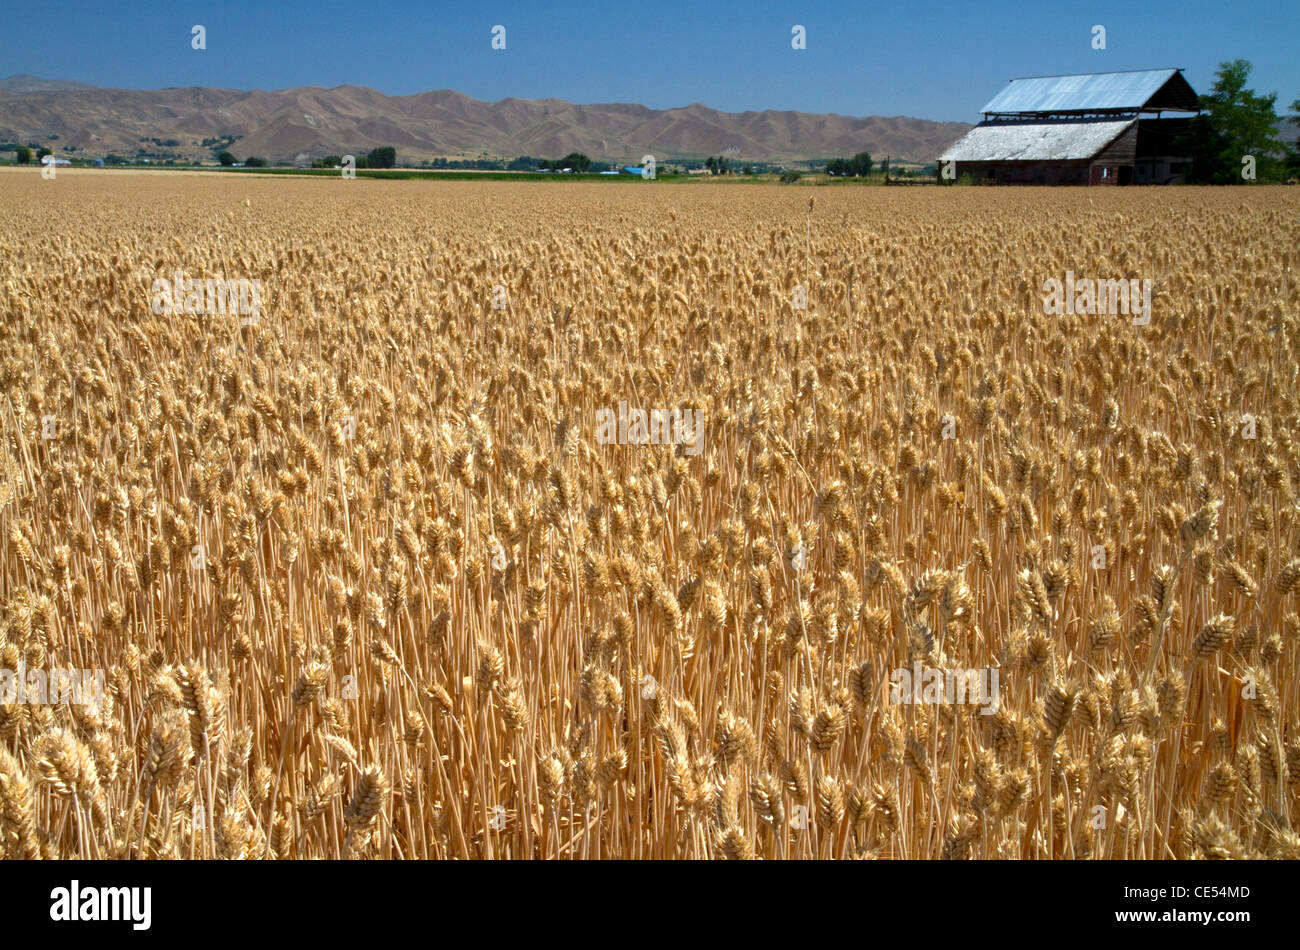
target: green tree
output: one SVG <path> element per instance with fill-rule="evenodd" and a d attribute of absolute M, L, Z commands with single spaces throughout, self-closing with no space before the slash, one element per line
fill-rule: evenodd
<path fill-rule="evenodd" d="M 1245 85 L 1253 65 L 1243 58 L 1221 63 L 1210 93 L 1200 96 L 1201 114 L 1191 120 L 1189 132 L 1176 141 L 1175 147 L 1184 149 L 1193 161 L 1187 180 L 1198 183 L 1231 184 L 1243 182 L 1243 169 L 1249 166 L 1242 160 L 1253 156 L 1256 180 L 1276 180 L 1281 177 L 1282 166 L 1277 156 L 1283 149 L 1276 137 L 1278 119 L 1275 110 L 1277 94 L 1259 95 Z"/>
<path fill-rule="evenodd" d="M 1287 171 L 1293 176 L 1300 176 L 1300 137 L 1292 145 L 1286 160 Z M 1292 113 L 1292 121 L 1294 125 L 1300 126 L 1300 97 L 1290 104 L 1290 109 Z M 1300 131 L 1299 126 L 1296 131 Z"/>
<path fill-rule="evenodd" d="M 705 166 L 711 174 L 716 174 L 715 167 L 715 161 L 714 157 L 710 156 L 706 159 Z"/>
<path fill-rule="evenodd" d="M 266 167 L 267 161 L 261 157 L 251 156 L 246 159 L 244 163 L 246 167 Z"/>
<path fill-rule="evenodd" d="M 236 160 L 234 155 L 228 151 L 223 151 L 218 154 L 217 159 L 222 166 L 232 166 Z"/>
<path fill-rule="evenodd" d="M 368 167 L 373 168 L 393 168 L 395 164 L 396 153 L 394 147 L 390 146 L 383 146 L 372 150 L 366 155 Z"/>
<path fill-rule="evenodd" d="M 53 154 L 52 150 L 47 147 L 41 146 L 36 153 L 36 160 L 38 161 L 45 156 Z"/>
<path fill-rule="evenodd" d="M 855 154 L 851 159 L 839 158 L 831 159 L 827 164 L 827 173 L 836 176 L 846 176 L 863 177 L 869 174 L 873 164 L 870 156 L 866 151 Z"/>
<path fill-rule="evenodd" d="M 576 173 L 586 172 L 591 168 L 592 162 L 590 158 L 584 154 L 579 152 L 572 152 L 560 160 L 560 168 L 570 168 Z"/>
<path fill-rule="evenodd" d="M 780 182 L 784 184 L 790 184 L 798 180 L 802 177 L 800 172 L 792 169 L 785 169 L 780 176 Z"/>
<path fill-rule="evenodd" d="M 32 149 L 26 146 L 19 146 L 16 150 L 16 160 L 18 164 L 28 164 L 33 161 L 34 155 Z"/>

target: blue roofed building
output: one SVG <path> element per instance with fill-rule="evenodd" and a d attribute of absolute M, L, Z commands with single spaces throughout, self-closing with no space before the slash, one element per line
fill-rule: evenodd
<path fill-rule="evenodd" d="M 1188 158 L 1176 154 L 1175 140 L 1188 129 L 1190 115 L 1165 117 L 1164 112 L 1196 114 L 1199 110 L 1198 98 L 1178 68 L 1014 79 L 981 110 L 985 119 L 939 156 L 941 167 L 951 162 L 949 176 L 971 175 L 977 182 L 995 184 L 1077 184 L 1100 185 L 1163 184 L 1179 181 Z"/>

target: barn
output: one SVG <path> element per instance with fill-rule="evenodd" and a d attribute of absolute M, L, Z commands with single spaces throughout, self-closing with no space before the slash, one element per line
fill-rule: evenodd
<path fill-rule="evenodd" d="M 1196 114 L 1199 110 L 1198 97 L 1178 68 L 1013 79 L 981 111 L 985 118 L 939 157 L 941 166 L 951 162 L 954 177 L 969 175 L 978 183 L 998 184 L 1093 185 L 1164 184 L 1179 182 L 1188 158 L 1176 154 L 1175 139 L 1189 128 L 1190 115 L 1166 117 L 1164 112 Z"/>

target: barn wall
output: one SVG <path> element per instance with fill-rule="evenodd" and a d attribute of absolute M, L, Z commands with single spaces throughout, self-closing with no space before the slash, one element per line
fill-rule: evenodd
<path fill-rule="evenodd" d="M 1063 185 L 1074 184 L 1085 185 L 1088 181 L 1088 160 L 1076 161 L 1030 162 L 957 162 L 957 175 L 970 174 L 977 182 L 1002 185 L 1018 184 Z"/>
<path fill-rule="evenodd" d="M 1120 170 L 1122 166 L 1114 164 L 1098 163 L 1091 166 L 1089 170 L 1089 184 L 1097 186 L 1117 186 L 1120 182 Z"/>
<path fill-rule="evenodd" d="M 1137 152 L 1138 130 L 1138 123 L 1134 123 L 1115 140 L 1096 154 L 1093 159 L 1094 163 L 1109 165 L 1130 165 L 1134 164 Z"/>

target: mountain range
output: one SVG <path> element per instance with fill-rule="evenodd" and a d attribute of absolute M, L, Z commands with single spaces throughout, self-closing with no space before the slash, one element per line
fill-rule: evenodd
<path fill-rule="evenodd" d="M 239 158 L 255 155 L 274 161 L 305 163 L 324 155 L 357 154 L 377 146 L 394 145 L 400 163 L 446 158 L 558 157 L 579 150 L 596 160 L 637 161 L 651 153 L 660 161 L 727 155 L 738 161 L 782 162 L 870 153 L 872 157 L 929 162 L 972 126 L 904 117 L 864 117 L 771 110 L 728 113 L 698 103 L 662 111 L 631 103 L 575 104 L 563 100 L 510 98 L 488 103 L 448 89 L 394 97 L 364 86 L 304 87 L 272 91 L 193 87 L 140 90 L 103 88 L 77 82 L 20 75 L 0 80 L 0 142 L 45 144 L 59 153 L 71 147 L 83 154 L 212 159 L 215 148 L 227 147 Z"/>

